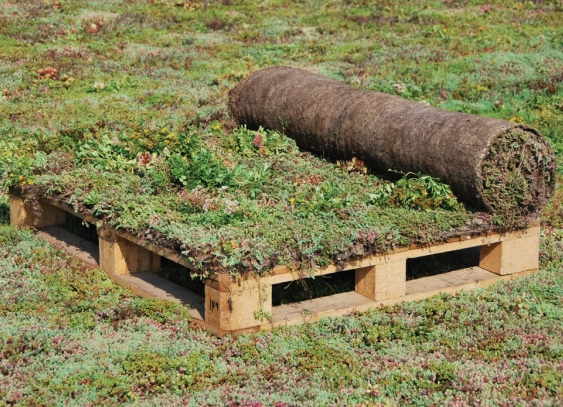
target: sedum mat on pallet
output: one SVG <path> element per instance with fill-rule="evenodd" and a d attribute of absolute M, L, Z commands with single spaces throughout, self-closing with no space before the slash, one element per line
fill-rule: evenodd
<path fill-rule="evenodd" d="M 427 175 L 409 174 L 392 183 L 386 174 L 371 174 L 359 160 L 337 163 L 299 150 L 291 139 L 278 132 L 236 128 L 231 133 L 210 129 L 190 129 L 180 134 L 159 130 L 157 138 L 152 134 L 116 134 L 115 139 L 91 140 L 81 147 L 77 157 L 58 155 L 36 163 L 32 179 L 15 186 L 25 192 L 26 200 L 33 207 L 35 201 L 45 198 L 67 205 L 80 214 L 97 217 L 107 227 L 128 231 L 145 241 L 183 253 L 192 263 L 195 273 L 204 278 L 212 271 L 243 275 L 247 273 L 265 274 L 277 264 L 299 269 L 307 276 L 309 269 L 386 251 L 410 244 L 437 244 L 468 233 L 479 233 L 508 227 L 507 219 L 477 210 L 458 201 L 446 185 Z M 96 158 L 100 150 L 108 150 L 113 168 L 99 167 L 110 163 Z M 527 227 L 533 217 L 523 217 L 510 227 L 514 229 Z M 154 147 L 155 138 L 168 142 Z"/>
<path fill-rule="evenodd" d="M 205 296 L 201 297 L 157 275 L 163 257 L 188 267 L 194 267 L 186 257 L 172 249 L 155 245 L 128 232 L 107 227 L 99 229 L 99 246 L 94 245 L 55 226 L 65 222 L 66 212 L 75 213 L 72 208 L 53 199 L 44 199 L 36 203 L 41 210 L 27 206 L 23 197 L 14 190 L 10 196 L 10 220 L 13 225 L 38 227 L 41 237 L 74 255 L 92 267 L 101 267 L 116 283 L 130 288 L 138 294 L 188 304 L 192 307 L 190 314 L 194 323 L 217 335 L 248 333 L 280 326 L 313 321 L 326 316 L 342 315 L 396 302 L 424 298 L 438 293 L 485 286 L 499 280 L 508 279 L 537 271 L 539 252 L 539 225 L 506 233 L 471 233 L 454 237 L 438 245 L 413 244 L 383 253 L 362 256 L 353 260 L 312 269 L 309 276 L 320 276 L 346 270 L 355 270 L 355 291 L 272 307 L 272 285 L 301 279 L 304 274 L 284 266 L 275 266 L 262 275 L 250 274 L 233 276 L 225 273 L 211 273 L 205 281 Z M 423 278 L 407 281 L 406 268 L 407 259 L 460 250 L 479 246 L 479 266 Z M 91 216 L 78 214 L 85 222 L 103 224 L 101 220 Z"/>

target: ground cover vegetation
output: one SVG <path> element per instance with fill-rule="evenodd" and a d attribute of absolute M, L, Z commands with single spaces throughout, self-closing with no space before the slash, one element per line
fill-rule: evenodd
<path fill-rule="evenodd" d="M 563 276 L 562 272 L 563 231 L 546 230 L 542 235 L 541 272 L 509 283 L 497 284 L 488 289 L 438 296 L 425 300 L 268 332 L 234 338 L 217 338 L 191 326 L 184 307 L 158 300 L 141 299 L 112 284 L 101 270 L 86 270 L 77 260 L 41 241 L 28 230 L 22 231 L 5 224 L 0 226 L 0 405 L 30 406 L 45 405 L 95 406 L 102 405 L 286 406 L 353 405 L 376 406 L 434 405 L 453 406 L 558 406 L 563 402 Z"/>
<path fill-rule="evenodd" d="M 210 267 L 233 273 L 251 270 L 264 273 L 277 262 L 308 268 L 411 242 L 436 242 L 462 227 L 487 229 L 504 223 L 457 201 L 446 186 L 424 174 L 371 174 L 360 161 L 332 162 L 299 150 L 282 133 L 233 127 L 227 108 L 227 92 L 254 69 L 290 63 L 359 87 L 392 93 L 441 108 L 522 122 L 538 129 L 553 143 L 561 176 L 563 151 L 563 7 L 559 1 L 395 1 L 243 1 L 201 2 L 156 0 L 62 1 L 0 1 L 0 11 L 0 182 L 3 193 L 12 185 L 24 186 L 31 195 L 57 195 L 66 203 L 112 224 L 187 253 L 203 276 Z M 190 327 L 183 309 L 153 300 L 142 300 L 110 284 L 100 271 L 88 271 L 25 232 L 5 225 L 9 219 L 6 195 L 0 197 L 0 319 L 0 402 L 9 405 L 113 405 L 118 402 L 145 405 L 382 405 L 557 405 L 562 403 L 562 264 L 563 193 L 560 187 L 543 215 L 542 270 L 536 275 L 481 291 L 459 294 L 237 339 L 217 339 Z M 510 146 L 499 146 L 509 157 Z"/>
<path fill-rule="evenodd" d="M 290 3 L 114 1 L 99 3 L 31 1 L 24 4 L 5 2 L 2 14 L 2 99 L 0 106 L 2 136 L 0 174 L 3 188 L 20 184 L 33 196 L 54 195 L 79 211 L 91 213 L 115 227 L 129 229 L 144 238 L 182 250 L 193 261 L 197 274 L 205 276 L 211 269 L 233 273 L 266 271 L 280 263 L 306 271 L 310 268 L 414 242 L 436 242 L 452 236 L 452 230 L 469 229 L 485 230 L 505 226 L 507 220 L 480 213 L 456 201 L 448 187 L 425 175 L 408 174 L 395 184 L 354 164 L 342 166 L 299 150 L 281 133 L 232 127 L 227 108 L 227 91 L 253 70 L 273 64 L 302 66 L 359 87 L 388 92 L 448 109 L 521 121 L 538 128 L 559 148 L 561 123 L 561 36 L 556 22 L 561 12 L 559 3 L 520 3 L 482 5 L 461 2 L 440 3 L 302 2 Z"/>

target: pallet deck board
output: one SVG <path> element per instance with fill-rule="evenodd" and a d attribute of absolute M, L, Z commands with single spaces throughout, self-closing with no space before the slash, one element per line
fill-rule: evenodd
<path fill-rule="evenodd" d="M 403 302 L 420 300 L 442 293 L 453 293 L 465 290 L 486 287 L 498 281 L 509 280 L 533 273 L 536 270 L 528 270 L 510 275 L 501 276 L 478 267 L 470 267 L 428 277 L 407 281 L 405 296 L 377 301 L 372 300 L 356 292 L 349 292 L 288 304 L 281 305 L 273 308 L 273 318 L 270 326 L 266 324 L 262 325 L 261 329 L 269 329 L 276 326 L 294 325 L 309 322 L 313 322 L 325 317 L 346 315 L 355 312 L 362 312 L 382 306 L 392 305 Z"/>
<path fill-rule="evenodd" d="M 315 316 L 319 318 L 336 309 L 341 309 L 352 310 L 362 306 L 373 305 L 374 301 L 356 292 L 352 291 L 294 303 L 281 305 L 273 308 L 272 312 L 273 316 L 272 320 L 275 325 L 279 325 L 297 320 L 309 321 Z"/>
<path fill-rule="evenodd" d="M 159 298 L 163 300 L 175 302 L 184 305 L 189 306 L 189 311 L 190 317 L 203 320 L 204 316 L 204 297 L 198 295 L 152 272 L 142 272 L 129 275 L 115 276 L 114 280 L 120 280 L 123 284 L 128 286 L 136 293 L 145 297 Z"/>
<path fill-rule="evenodd" d="M 95 244 L 77 236 L 57 226 L 49 226 L 38 230 L 37 235 L 57 249 L 65 251 L 79 259 L 87 266 L 94 268 L 98 268 L 100 259 L 99 254 L 99 247 Z"/>
<path fill-rule="evenodd" d="M 407 281 L 406 286 L 406 295 L 416 294 L 426 292 L 446 289 L 449 287 L 476 283 L 490 279 L 496 279 L 500 277 L 496 274 L 483 269 L 479 267 L 469 267 L 471 268 L 460 269 L 449 272 L 427 277 L 425 277 L 414 280 Z"/>
<path fill-rule="evenodd" d="M 113 275 L 108 276 L 117 284 L 129 288 L 138 295 L 145 297 L 152 297 L 175 302 L 181 304 L 190 306 L 190 317 L 198 319 L 203 319 L 204 311 L 204 298 L 152 272 L 141 272 L 136 274 L 119 276 Z M 37 236 L 51 244 L 57 249 L 62 250 L 77 258 L 90 268 L 99 268 L 99 247 L 93 243 L 71 233 L 57 226 L 49 226 L 38 230 Z"/>
<path fill-rule="evenodd" d="M 321 276 L 341 271 L 351 270 L 366 267 L 388 264 L 388 263 L 454 251 L 466 250 L 516 240 L 524 236 L 529 237 L 539 235 L 540 227 L 535 224 L 526 230 L 519 230 L 512 233 L 492 233 L 485 235 L 463 236 L 444 243 L 423 245 L 410 248 L 404 247 L 397 248 L 392 253 L 377 254 L 366 256 L 361 259 L 351 260 L 339 266 L 332 264 L 318 268 L 305 277 Z M 270 284 L 277 284 L 284 283 L 304 277 L 284 266 L 275 266 L 273 274 L 263 277 L 265 283 Z"/>
<path fill-rule="evenodd" d="M 19 226 L 39 227 L 38 235 L 59 249 L 64 250 L 75 256 L 88 266 L 103 269 L 116 284 L 130 288 L 138 295 L 172 301 L 190 306 L 189 312 L 192 322 L 216 335 L 236 335 L 270 329 L 276 326 L 292 325 L 318 320 L 324 317 L 345 315 L 399 302 L 423 299 L 439 293 L 447 293 L 487 286 L 497 281 L 513 279 L 537 271 L 539 266 L 539 248 L 540 228 L 537 222 L 528 228 L 505 233 L 496 232 L 485 234 L 464 235 L 439 244 L 403 246 L 391 252 L 374 254 L 339 265 L 334 264 L 311 270 L 305 276 L 284 266 L 276 266 L 265 275 L 248 274 L 237 276 L 212 272 L 205 282 L 205 297 L 198 295 L 158 275 L 162 256 L 189 268 L 193 267 L 187 258 L 174 250 L 145 241 L 129 232 L 115 229 L 90 215 L 76 214 L 72 208 L 50 199 L 40 201 L 41 211 L 34 211 L 27 207 L 21 195 L 10 193 L 10 219 L 12 224 Z M 330 274 L 347 270 L 355 270 L 355 291 L 272 307 L 272 289 L 273 285 L 303 278 Z M 477 266 L 407 281 L 407 259 L 454 251 L 461 256 L 479 256 Z M 98 224 L 99 244 L 95 245 L 56 226 L 65 222 L 66 212 L 79 216 L 83 221 Z"/>

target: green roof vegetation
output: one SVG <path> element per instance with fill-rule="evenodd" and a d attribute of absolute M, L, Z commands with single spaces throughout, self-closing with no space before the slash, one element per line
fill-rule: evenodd
<path fill-rule="evenodd" d="M 334 163 L 298 150 L 280 133 L 231 128 L 226 93 L 251 71 L 276 64 L 292 65 L 323 74 L 361 88 L 387 92 L 441 108 L 522 122 L 541 130 L 555 149 L 560 173 L 563 168 L 563 9 L 560 1 L 476 0 L 367 1 L 361 0 L 231 0 L 199 2 L 176 0 L 0 0 L 0 182 L 3 194 L 15 184 L 33 188 L 28 192 L 55 196 L 118 227 L 129 228 L 168 245 L 184 241 L 200 249 L 187 255 L 236 273 L 242 260 L 254 255 L 249 269 L 264 273 L 273 250 L 280 260 L 310 266 L 334 260 L 334 253 L 363 248 L 437 239 L 452 228 L 489 226 L 492 220 L 449 198 L 446 187 L 422 174 L 388 181 L 389 174 L 363 174 L 361 162 Z M 274 406 L 377 405 L 399 406 L 462 405 L 562 405 L 563 309 L 563 190 L 560 186 L 542 217 L 541 270 L 536 274 L 481 290 L 446 295 L 349 316 L 233 338 L 217 338 L 190 326 L 183 307 L 151 299 L 142 299 L 112 284 L 101 270 L 85 270 L 81 263 L 39 240 L 32 232 L 10 227 L 6 194 L 0 201 L 0 405 Z M 438 185 L 439 199 L 403 196 L 407 184 L 422 195 L 426 187 Z"/>
<path fill-rule="evenodd" d="M 452 236 L 452 230 L 482 230 L 505 225 L 506 219 L 493 219 L 459 203 L 444 184 L 424 174 L 378 174 L 366 173 L 360 162 L 334 163 L 298 150 L 282 133 L 234 128 L 227 109 L 227 92 L 253 70 L 276 64 L 290 64 L 318 72 L 359 87 L 392 93 L 442 108 L 519 121 L 539 128 L 561 152 L 562 55 L 557 2 L 537 6 L 518 2 L 491 7 L 431 2 L 416 3 L 370 4 L 359 2 L 309 2 L 295 3 L 136 1 L 53 2 L 31 1 L 24 4 L 5 4 L 1 31 L 0 182 L 3 188 L 19 184 L 35 195 L 51 195 L 106 222 L 186 253 L 203 277 L 211 271 L 240 272 L 265 272 L 275 264 L 286 264 L 303 270 L 414 242 L 430 243 Z"/>

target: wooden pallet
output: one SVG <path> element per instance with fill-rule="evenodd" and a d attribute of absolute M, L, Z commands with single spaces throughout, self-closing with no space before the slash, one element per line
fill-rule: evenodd
<path fill-rule="evenodd" d="M 14 190 L 10 194 L 10 220 L 13 225 L 39 228 L 38 234 L 58 248 L 63 249 L 79 258 L 87 265 L 101 268 L 117 283 L 130 288 L 139 295 L 159 298 L 189 305 L 192 322 L 219 336 L 227 334 L 234 335 L 313 321 L 328 316 L 337 316 L 399 302 L 419 299 L 441 293 L 486 286 L 498 281 L 528 274 L 538 270 L 540 228 L 538 223 L 527 229 L 506 233 L 462 237 L 440 245 L 403 247 L 391 253 L 369 256 L 349 262 L 340 267 L 331 265 L 314 270 L 310 276 L 316 277 L 346 270 L 355 270 L 355 291 L 315 299 L 276 307 L 272 307 L 272 286 L 300 279 L 300 275 L 285 267 L 277 266 L 265 277 L 250 276 L 234 278 L 224 274 L 217 274 L 205 281 L 205 299 L 157 275 L 162 256 L 188 268 L 193 268 L 187 258 L 169 249 L 145 242 L 128 232 L 104 228 L 104 233 L 100 233 L 98 247 L 55 226 L 66 222 L 66 212 L 75 213 L 71 208 L 54 200 L 44 200 L 39 203 L 41 211 L 35 213 L 25 205 L 24 198 Z M 479 247 L 479 266 L 409 281 L 405 280 L 407 259 Z M 92 217 L 75 214 L 87 222 L 95 224 L 101 220 Z"/>

